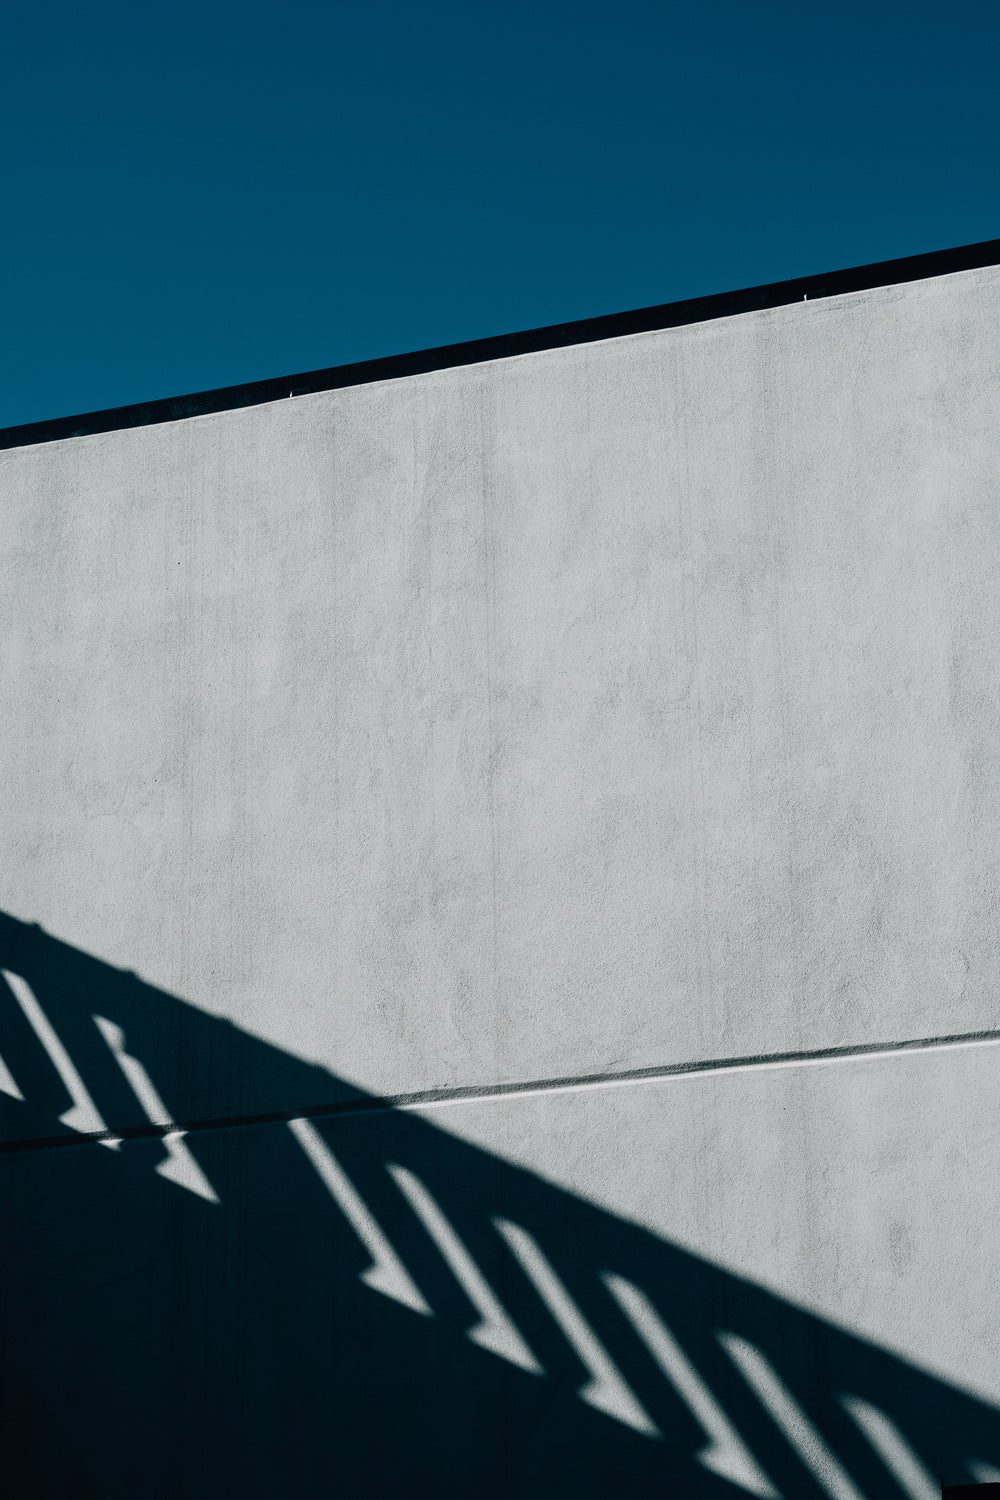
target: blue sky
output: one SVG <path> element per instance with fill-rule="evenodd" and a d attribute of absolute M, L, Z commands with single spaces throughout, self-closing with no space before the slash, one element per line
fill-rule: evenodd
<path fill-rule="evenodd" d="M 68 414 L 635 307 L 1000 236 L 1000 2 L 956 0 L 951 5 L 847 0 L 834 9 L 787 3 L 522 0 L 474 4 L 331 3 L 189 0 L 31 4 L 0 19 L 2 167 L 0 426 Z"/>

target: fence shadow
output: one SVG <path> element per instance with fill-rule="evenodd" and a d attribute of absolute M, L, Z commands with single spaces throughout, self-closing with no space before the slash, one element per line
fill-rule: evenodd
<path fill-rule="evenodd" d="M 782 1496 L 789 1500 L 931 1500 L 942 1484 L 1000 1478 L 1000 1414 L 889 1354 L 405 1111 L 381 1106 L 350 1085 L 9 917 L 0 917 L 0 1121 L 2 1192 L 0 1335 L 3 1493 L 29 1500 L 221 1500 L 291 1500 L 327 1494 L 414 1497 L 687 1497 Z"/>

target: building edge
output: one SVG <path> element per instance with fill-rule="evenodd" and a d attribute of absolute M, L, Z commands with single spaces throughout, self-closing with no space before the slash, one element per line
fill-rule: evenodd
<path fill-rule="evenodd" d="M 296 396 L 317 393 L 642 333 L 657 331 L 827 297 L 911 282 L 1000 264 L 1000 238 L 967 245 L 612 314 L 603 315 L 327 368 L 63 417 L 0 428 L 0 450 L 168 422 L 247 407 Z"/>

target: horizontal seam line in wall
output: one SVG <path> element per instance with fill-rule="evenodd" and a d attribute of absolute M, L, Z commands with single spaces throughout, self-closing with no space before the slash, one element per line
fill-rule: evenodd
<path fill-rule="evenodd" d="M 299 1118 L 313 1119 L 436 1108 L 459 1103 L 626 1086 L 715 1074 L 818 1065 L 995 1044 L 1000 1042 L 1000 1029 L 900 1041 L 687 1062 L 631 1070 L 513 1083 L 460 1087 L 357 1099 L 304 1108 L 121 1128 L 117 1130 L 0 1142 L 0 1156 L 117 1140 L 125 1141 L 287 1122 Z"/>

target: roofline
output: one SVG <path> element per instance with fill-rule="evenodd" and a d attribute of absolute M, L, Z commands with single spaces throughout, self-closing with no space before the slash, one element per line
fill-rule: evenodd
<path fill-rule="evenodd" d="M 799 302 L 893 285 L 1000 264 L 1000 239 L 748 288 L 428 349 L 88 413 L 0 428 L 0 450 L 172 421 L 256 405 L 285 398 L 367 384 L 520 355 L 686 325 Z"/>

